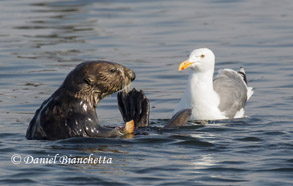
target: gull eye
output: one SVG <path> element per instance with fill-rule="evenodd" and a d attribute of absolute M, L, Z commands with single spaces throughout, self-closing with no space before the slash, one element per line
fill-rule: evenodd
<path fill-rule="evenodd" d="M 206 56 L 203 54 L 199 57 L 204 58 Z"/>

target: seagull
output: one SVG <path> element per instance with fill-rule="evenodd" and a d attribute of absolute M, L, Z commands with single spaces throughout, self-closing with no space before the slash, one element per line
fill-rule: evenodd
<path fill-rule="evenodd" d="M 209 48 L 201 48 L 192 51 L 188 59 L 180 64 L 178 70 L 182 71 L 189 68 L 190 72 L 187 84 L 183 95 L 180 101 L 176 107 L 173 113 L 174 114 L 183 109 L 192 109 L 192 114 L 190 118 L 192 120 L 217 120 L 239 118 L 243 118 L 245 113 L 244 108 L 246 103 L 254 93 L 252 86 L 248 88 L 245 70 L 241 67 L 239 71 L 237 72 L 231 69 L 220 69 L 215 79 L 213 80 L 215 61 L 215 55 Z"/>

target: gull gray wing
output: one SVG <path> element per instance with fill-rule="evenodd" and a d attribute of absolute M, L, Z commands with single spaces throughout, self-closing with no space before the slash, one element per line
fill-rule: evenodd
<path fill-rule="evenodd" d="M 215 90 L 219 96 L 220 100 L 219 108 L 221 112 L 225 112 L 226 117 L 230 118 L 230 119 L 234 117 L 237 112 L 244 108 L 245 104 L 247 100 L 247 88 L 246 84 L 241 75 L 236 72 L 236 71 L 229 69 L 223 69 L 225 70 L 220 70 L 218 75 L 214 81 L 213 85 Z"/>

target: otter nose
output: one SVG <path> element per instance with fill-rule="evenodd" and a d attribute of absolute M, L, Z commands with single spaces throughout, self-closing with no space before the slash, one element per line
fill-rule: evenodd
<path fill-rule="evenodd" d="M 131 81 L 135 80 L 136 76 L 134 72 L 131 70 L 130 71 L 130 77 Z"/>
<path fill-rule="evenodd" d="M 136 76 L 134 72 L 135 71 L 133 71 L 130 69 L 126 67 L 124 67 L 124 75 L 128 77 L 131 81 L 135 80 Z"/>

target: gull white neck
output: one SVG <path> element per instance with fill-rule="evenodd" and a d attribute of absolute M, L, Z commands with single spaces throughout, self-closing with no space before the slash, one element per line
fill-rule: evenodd
<path fill-rule="evenodd" d="M 218 107 L 219 103 L 219 99 L 218 94 L 214 91 L 213 84 L 213 70 L 209 70 L 211 71 L 202 72 L 198 72 L 192 71 L 189 76 L 189 80 L 186 89 L 186 94 L 189 99 L 190 97 L 192 109 L 193 107 L 192 119 L 201 120 L 210 119 L 214 117 L 218 117 L 220 113 L 219 112 Z"/>
<path fill-rule="evenodd" d="M 192 69 L 189 76 L 189 85 L 186 86 L 190 86 L 190 90 L 192 91 L 196 91 L 193 93 L 197 94 L 202 92 L 203 94 L 201 95 L 205 94 L 203 93 L 214 92 L 213 85 L 213 75 L 214 71 L 212 70 L 204 72 L 202 72 L 196 71 Z"/>

